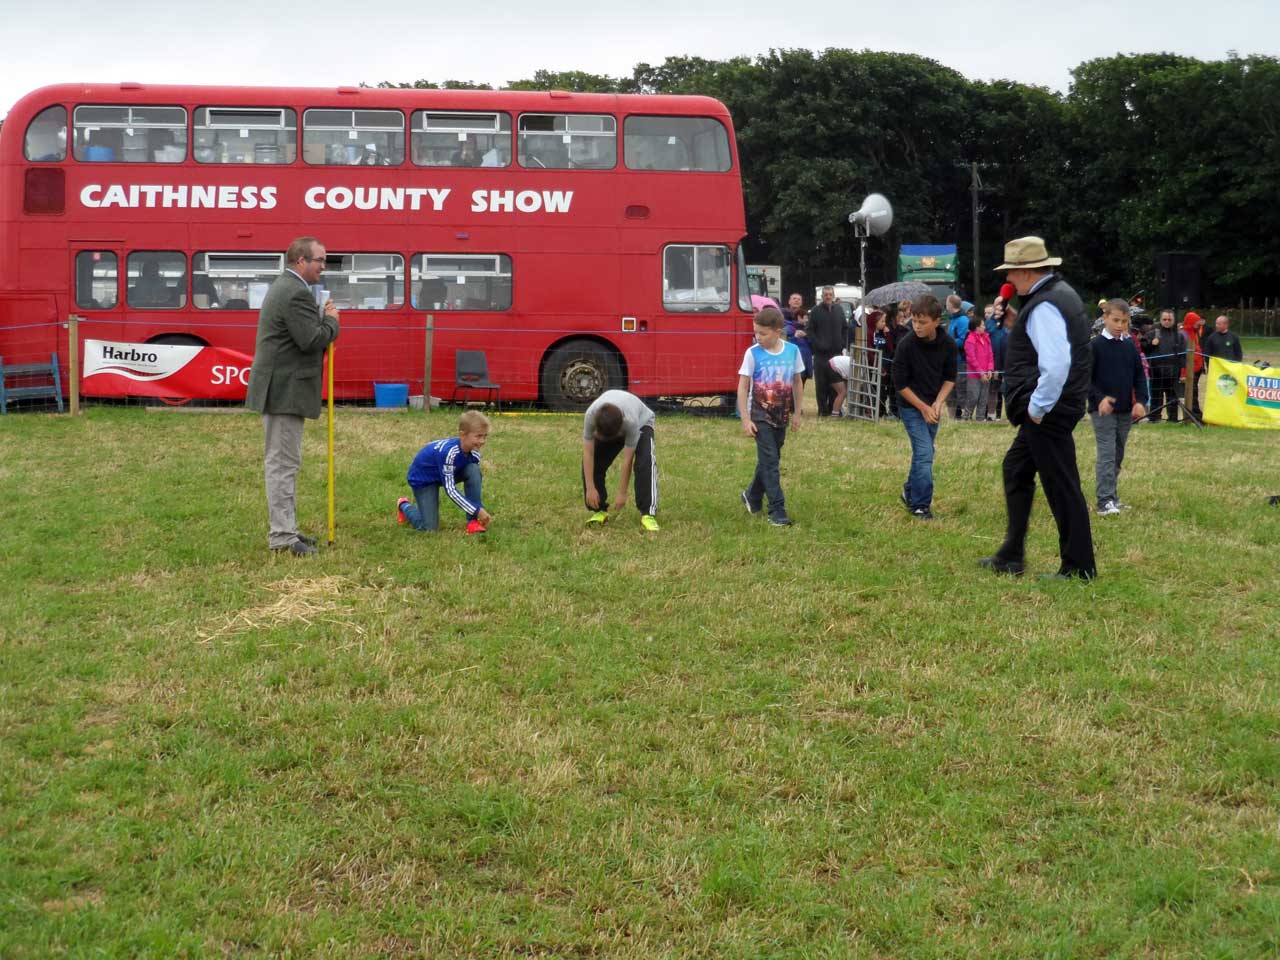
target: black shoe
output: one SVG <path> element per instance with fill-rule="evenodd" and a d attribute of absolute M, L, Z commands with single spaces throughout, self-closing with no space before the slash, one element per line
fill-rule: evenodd
<path fill-rule="evenodd" d="M 316 547 L 318 543 L 317 539 L 303 534 L 298 534 L 298 540 L 308 546 Z"/>
<path fill-rule="evenodd" d="M 920 507 L 918 508 L 912 509 L 911 514 L 915 519 L 929 521 L 936 519 L 928 507 Z"/>
<path fill-rule="evenodd" d="M 288 552 L 293 555 L 298 556 L 308 556 L 317 554 L 319 550 L 314 546 L 306 543 L 299 539 L 285 545 L 279 547 L 271 548 L 273 553 L 279 553 Z"/>
<path fill-rule="evenodd" d="M 792 525 L 792 522 L 786 514 L 782 514 L 780 515 L 770 515 L 768 518 L 768 522 L 770 526 L 788 527 Z"/>
<path fill-rule="evenodd" d="M 1002 575 L 1021 576 L 1025 570 L 1025 564 L 1020 561 L 1003 560 L 997 556 L 993 555 L 979 559 L 978 564 L 982 567 L 990 570 L 994 573 Z"/>
<path fill-rule="evenodd" d="M 1061 570 L 1052 574 L 1041 574 L 1038 578 L 1042 581 L 1075 580 L 1090 581 L 1096 578 L 1096 572 L 1092 572 L 1080 570 Z"/>

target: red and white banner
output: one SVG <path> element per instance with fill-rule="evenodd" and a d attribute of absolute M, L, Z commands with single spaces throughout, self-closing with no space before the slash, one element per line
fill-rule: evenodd
<path fill-rule="evenodd" d="M 211 399 L 232 401 L 245 399 L 252 357 L 239 352 L 219 347 L 128 343 L 88 339 L 84 341 L 84 356 L 81 395 L 101 397 L 147 396 L 169 399 Z"/>

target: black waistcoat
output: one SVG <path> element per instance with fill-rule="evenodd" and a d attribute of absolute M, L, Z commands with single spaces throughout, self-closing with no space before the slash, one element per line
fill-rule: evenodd
<path fill-rule="evenodd" d="M 1090 323 L 1081 299 L 1067 283 L 1057 276 L 1053 276 L 1020 302 L 1018 317 L 1008 335 L 1005 367 L 1006 403 L 1007 415 L 1013 424 L 1020 425 L 1026 417 L 1029 401 L 1039 379 L 1038 354 L 1027 330 L 1027 322 L 1036 305 L 1046 302 L 1053 304 L 1064 317 L 1071 358 L 1070 370 L 1059 399 L 1045 419 L 1073 426 L 1085 413 L 1091 374 L 1092 355 L 1089 349 Z"/>

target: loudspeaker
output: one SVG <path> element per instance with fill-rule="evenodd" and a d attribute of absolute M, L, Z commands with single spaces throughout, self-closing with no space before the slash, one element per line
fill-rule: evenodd
<path fill-rule="evenodd" d="M 1202 258 L 1199 254 L 1182 252 L 1166 252 L 1155 255 L 1158 301 L 1154 306 L 1159 309 L 1169 307 L 1181 310 L 1204 305 L 1202 294 Z"/>

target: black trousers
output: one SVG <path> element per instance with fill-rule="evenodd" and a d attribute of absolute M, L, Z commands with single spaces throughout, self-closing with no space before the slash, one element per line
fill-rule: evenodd
<path fill-rule="evenodd" d="M 1151 373 L 1151 397 L 1152 401 L 1149 419 L 1154 423 L 1162 419 L 1162 414 L 1167 413 L 1170 422 L 1176 422 L 1180 420 L 1178 402 L 1180 398 L 1178 390 L 1180 367 L 1165 368 L 1153 366 Z"/>
<path fill-rule="evenodd" d="M 655 515 L 658 497 L 656 459 L 654 449 L 654 432 L 651 426 L 641 427 L 633 464 L 633 488 L 636 507 L 641 513 Z M 620 437 L 615 440 L 606 441 L 594 440 L 594 460 L 593 483 L 600 496 L 600 509 L 608 511 L 610 504 L 607 489 L 607 471 L 624 448 L 624 438 Z M 583 488 L 585 505 L 586 477 L 583 471 Z"/>
<path fill-rule="evenodd" d="M 834 386 L 840 376 L 831 367 L 829 362 L 832 355 L 819 354 L 815 351 L 813 357 L 814 376 L 819 417 L 831 415 L 836 392 Z"/>
<path fill-rule="evenodd" d="M 1061 562 L 1059 573 L 1092 577 L 1097 573 L 1092 540 L 1088 505 L 1082 491 L 1077 465 L 1073 431 L 1078 420 L 1065 424 L 1049 420 L 1039 425 L 1027 419 L 1021 426 L 1003 461 L 1003 475 L 1007 515 L 1006 539 L 995 555 L 1001 560 L 1022 562 L 1035 489 L 1037 473 L 1058 528 Z"/>

